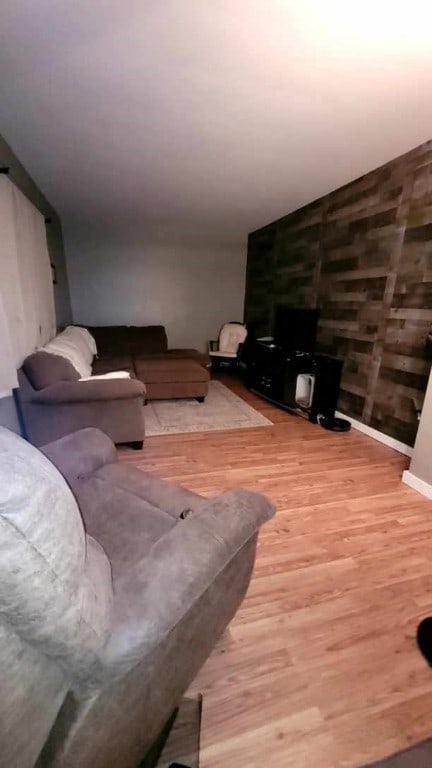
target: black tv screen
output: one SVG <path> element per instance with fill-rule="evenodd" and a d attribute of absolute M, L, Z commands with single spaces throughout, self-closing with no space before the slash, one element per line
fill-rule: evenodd
<path fill-rule="evenodd" d="M 283 304 L 275 306 L 275 318 L 273 335 L 275 343 L 279 345 L 283 348 L 290 351 L 313 353 L 315 348 L 318 318 L 318 310 L 314 309 L 303 309 L 293 308 Z"/>

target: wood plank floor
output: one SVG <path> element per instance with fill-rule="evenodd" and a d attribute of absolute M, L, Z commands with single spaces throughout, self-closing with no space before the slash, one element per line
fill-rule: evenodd
<path fill-rule="evenodd" d="M 354 430 L 345 434 L 331 433 L 263 402 L 230 379 L 222 379 L 275 424 L 265 428 L 148 438 L 143 453 L 122 450 L 120 459 L 207 495 L 241 486 L 266 494 L 277 505 L 277 515 L 261 532 L 255 569 L 247 597 L 229 629 L 199 674 L 192 688 L 204 694 L 201 768 L 354 768 L 432 735 L 432 674 L 415 648 L 415 629 L 420 618 L 432 611 L 432 503 L 400 482 L 409 459 Z"/>

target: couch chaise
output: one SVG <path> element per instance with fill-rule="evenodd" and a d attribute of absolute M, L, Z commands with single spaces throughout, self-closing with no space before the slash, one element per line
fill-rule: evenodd
<path fill-rule="evenodd" d="M 146 399 L 196 398 L 200 401 L 204 400 L 208 391 L 209 373 L 207 369 L 210 358 L 194 349 L 169 349 L 167 336 L 164 326 L 116 326 L 88 327 L 89 332 L 95 340 L 98 352 L 93 368 L 94 373 L 104 373 L 111 370 L 127 370 L 146 385 Z"/>
<path fill-rule="evenodd" d="M 240 605 L 250 580 L 259 527 L 274 514 L 272 506 L 263 496 L 245 491 L 230 492 L 208 499 L 117 462 L 113 442 L 97 429 L 85 429 L 44 447 L 44 454 L 16 435 L 0 427 L 0 768 L 136 768 L 179 702 L 183 694 Z"/>

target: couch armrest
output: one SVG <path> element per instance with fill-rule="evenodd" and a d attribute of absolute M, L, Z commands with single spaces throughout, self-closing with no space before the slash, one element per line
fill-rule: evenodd
<path fill-rule="evenodd" d="M 51 461 L 70 484 L 74 483 L 78 478 L 87 477 L 103 466 L 117 461 L 117 455 L 114 443 L 104 432 L 95 428 L 85 428 L 63 437 L 40 448 L 41 452 Z"/>
<path fill-rule="evenodd" d="M 110 379 L 100 380 L 93 381 L 62 381 L 33 393 L 31 397 L 31 402 L 48 405 L 108 400 L 132 399 L 140 397 L 144 398 L 146 390 L 144 384 L 136 379 Z"/>
<path fill-rule="evenodd" d="M 181 520 L 166 534 L 155 543 L 148 554 L 131 569 L 124 569 L 114 583 L 115 600 L 113 633 L 106 647 L 105 661 L 119 671 L 131 667 L 165 638 L 245 544 L 257 534 L 259 527 L 272 517 L 275 511 L 273 506 L 264 496 L 245 490 L 227 492 L 207 502 L 196 512 Z"/>

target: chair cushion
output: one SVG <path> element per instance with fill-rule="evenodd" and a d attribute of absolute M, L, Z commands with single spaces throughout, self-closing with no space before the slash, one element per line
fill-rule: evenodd
<path fill-rule="evenodd" d="M 116 462 L 108 464 L 98 469 L 95 474 L 98 478 L 106 480 L 112 485 L 132 493 L 139 498 L 162 510 L 177 520 L 186 509 L 197 509 L 207 500 L 199 495 L 174 483 L 149 474 L 135 467 Z"/>
<path fill-rule="evenodd" d="M 75 381 L 79 379 L 79 374 L 70 361 L 61 356 L 42 351 L 38 351 L 28 356 L 22 364 L 22 368 L 33 389 L 40 390 L 52 385 L 60 381 Z"/>
<path fill-rule="evenodd" d="M 111 619 L 113 599 L 110 564 L 100 545 L 86 536 L 81 516 L 75 498 L 62 476 L 42 453 L 18 436 L 0 426 L 0 612 L 19 635 L 30 643 L 42 646 L 45 653 L 53 656 L 76 674 L 84 673 L 97 656 L 107 637 Z"/>
<path fill-rule="evenodd" d="M 210 357 L 230 358 L 234 359 L 237 357 L 237 353 L 232 353 L 220 351 L 210 351 L 209 353 Z"/>
<path fill-rule="evenodd" d="M 84 511 L 86 530 L 101 543 L 112 564 L 114 582 L 120 571 L 126 567 L 129 571 L 149 552 L 153 544 L 176 524 L 175 518 L 155 505 L 138 496 L 132 491 L 112 483 L 109 475 L 102 470 L 97 472 L 83 483 L 80 487 L 76 486 L 76 491 L 81 507 Z M 109 514 L 105 513 L 109 508 Z"/>
<path fill-rule="evenodd" d="M 245 326 L 239 323 L 227 323 L 222 327 L 219 338 L 219 351 L 226 353 L 237 354 L 239 345 L 245 341 L 247 335 L 247 331 Z"/>

